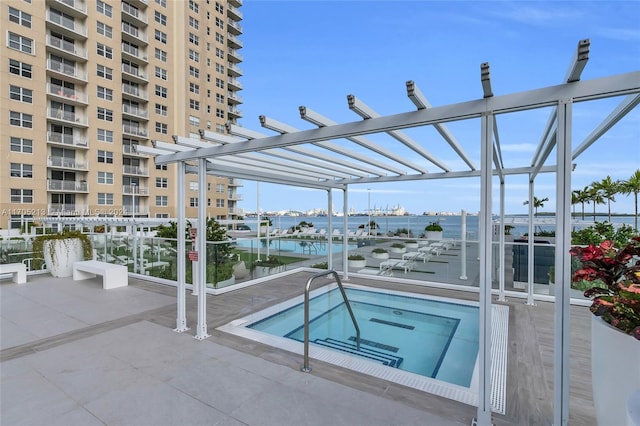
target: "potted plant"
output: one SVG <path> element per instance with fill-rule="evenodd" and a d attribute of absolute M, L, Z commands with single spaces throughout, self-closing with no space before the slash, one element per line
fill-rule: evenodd
<path fill-rule="evenodd" d="M 266 276 L 271 274 L 280 272 L 284 271 L 284 263 L 278 257 L 273 255 L 269 255 L 269 256 L 263 259 L 256 260 L 253 265 L 254 274 L 256 278 Z"/>
<path fill-rule="evenodd" d="M 429 240 L 441 240 L 442 238 L 443 229 L 441 225 L 437 222 L 430 222 L 425 228 L 425 238 Z"/>
<path fill-rule="evenodd" d="M 390 251 L 393 253 L 405 253 L 406 251 L 406 247 L 404 244 L 400 243 L 393 243 L 390 247 Z"/>
<path fill-rule="evenodd" d="M 404 242 L 406 248 L 411 249 L 417 249 L 419 246 L 418 242 L 415 240 L 408 240 Z"/>
<path fill-rule="evenodd" d="M 634 237 L 622 248 L 617 248 L 612 241 L 606 240 L 599 245 L 577 246 L 571 249 L 571 255 L 581 262 L 581 266 L 573 275 L 573 281 L 585 280 L 592 283 L 592 287 L 584 292 L 584 296 L 592 299 L 591 312 L 592 312 L 591 333 L 592 384 L 594 404 L 598 424 L 627 424 L 626 405 L 627 398 L 640 387 L 640 237 Z"/>
<path fill-rule="evenodd" d="M 349 267 L 358 268 L 362 268 L 366 267 L 366 261 L 365 257 L 359 254 L 352 254 L 348 256 L 348 265 Z"/>
<path fill-rule="evenodd" d="M 66 228 L 61 233 L 38 235 L 32 242 L 33 258 L 44 258 L 47 268 L 53 277 L 70 277 L 73 273 L 73 262 L 92 259 L 93 255 L 92 245 L 88 236 L 79 231 Z"/>
<path fill-rule="evenodd" d="M 389 254 L 387 250 L 383 248 L 374 248 L 371 253 L 373 258 L 380 259 L 387 259 L 389 258 Z"/>

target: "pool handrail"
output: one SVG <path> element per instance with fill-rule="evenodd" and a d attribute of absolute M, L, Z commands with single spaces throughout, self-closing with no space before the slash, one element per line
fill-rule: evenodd
<path fill-rule="evenodd" d="M 318 278 L 332 275 L 335 279 L 356 330 L 356 339 L 357 351 L 360 351 L 360 330 L 345 292 L 339 276 L 335 270 L 331 270 L 319 273 L 318 273 L 309 278 L 305 286 L 304 305 L 304 364 L 300 371 L 306 372 L 310 372 L 311 368 L 309 364 L 309 292 L 312 281 Z"/>

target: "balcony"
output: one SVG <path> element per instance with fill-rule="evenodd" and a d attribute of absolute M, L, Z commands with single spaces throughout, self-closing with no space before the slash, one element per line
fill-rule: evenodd
<path fill-rule="evenodd" d="M 229 17 L 233 20 L 237 21 L 241 21 L 243 19 L 243 15 L 238 8 L 234 7 L 229 4 L 227 6 L 227 13 Z"/>
<path fill-rule="evenodd" d="M 53 12 L 49 9 L 46 16 L 46 22 L 54 25 L 56 30 L 66 35 L 71 35 L 69 36 L 75 37 L 79 36 L 86 39 L 87 37 L 87 30 L 86 26 L 81 23 L 66 17 L 63 17 Z"/>
<path fill-rule="evenodd" d="M 238 22 L 228 18 L 227 23 L 227 28 L 230 34 L 237 35 L 239 35 L 243 33 L 242 27 Z"/>
<path fill-rule="evenodd" d="M 147 187 L 142 187 L 135 185 L 123 185 L 123 187 L 122 191 L 123 195 L 129 195 L 144 196 L 148 196 L 149 194 L 149 188 Z"/>
<path fill-rule="evenodd" d="M 50 83 L 47 83 L 47 94 L 62 98 L 66 101 L 71 101 L 71 103 L 87 104 L 87 97 L 86 93 L 73 89 Z"/>
<path fill-rule="evenodd" d="M 228 197 L 227 197 L 229 201 L 242 201 L 243 199 L 243 198 L 242 194 L 235 193 L 233 194 L 228 194 Z"/>
<path fill-rule="evenodd" d="M 242 117 L 242 111 L 235 107 L 236 106 L 229 105 L 227 108 L 228 114 L 231 115 L 232 115 L 238 118 Z"/>
<path fill-rule="evenodd" d="M 48 167 L 71 169 L 76 170 L 88 171 L 88 166 L 86 162 L 80 161 L 73 158 L 59 157 L 48 157 Z"/>
<path fill-rule="evenodd" d="M 88 206 L 82 205 L 71 204 L 57 203 L 48 204 L 48 215 L 70 215 L 74 216 L 79 215 L 83 215 L 89 211 Z"/>
<path fill-rule="evenodd" d="M 49 59 L 47 61 L 47 70 L 62 74 L 66 77 L 70 77 L 78 81 L 87 82 L 87 75 L 84 69 L 77 66 L 67 64 Z"/>
<path fill-rule="evenodd" d="M 79 148 L 88 148 L 88 142 L 86 138 L 82 138 L 77 136 L 67 134 L 52 132 L 47 132 L 47 143 L 58 144 Z"/>
<path fill-rule="evenodd" d="M 52 47 L 59 50 L 61 52 L 71 55 L 75 59 L 79 58 L 85 60 L 87 59 L 87 53 L 85 48 L 76 44 L 53 36 L 49 34 L 46 37 L 46 43 L 48 47 Z"/>
<path fill-rule="evenodd" d="M 145 109 L 139 107 L 133 106 L 127 104 L 123 104 L 122 107 L 123 114 L 136 118 L 140 118 L 146 120 L 148 120 L 148 111 Z"/>
<path fill-rule="evenodd" d="M 85 1 L 75 0 L 55 0 L 54 3 L 57 7 L 61 7 L 65 13 L 68 13 L 74 16 L 82 17 L 86 17 L 87 13 L 87 9 Z"/>
<path fill-rule="evenodd" d="M 123 124 L 123 133 L 139 137 L 148 138 L 148 132 L 145 128 L 141 127 Z"/>
<path fill-rule="evenodd" d="M 123 215 L 126 216 L 133 216 L 131 215 L 140 216 L 148 216 L 149 214 L 149 207 L 143 206 L 136 206 L 133 209 L 131 205 L 126 205 L 124 206 L 123 207 Z"/>
<path fill-rule="evenodd" d="M 238 49 L 243 47 L 243 45 L 242 41 L 238 38 L 230 34 L 227 37 L 228 43 L 231 48 L 233 48 Z"/>
<path fill-rule="evenodd" d="M 88 185 L 86 181 L 77 181 L 57 180 L 47 179 L 47 191 L 80 192 L 88 192 Z"/>
<path fill-rule="evenodd" d="M 228 60 L 235 63 L 244 61 L 243 60 L 243 56 L 239 52 L 239 51 L 235 49 L 229 48 L 228 51 Z"/>
<path fill-rule="evenodd" d="M 233 77 L 228 77 L 227 80 L 227 82 L 230 88 L 236 90 L 242 90 L 243 87 L 241 82 L 237 79 Z"/>
<path fill-rule="evenodd" d="M 141 61 L 146 62 L 149 60 L 145 52 L 138 48 L 126 43 L 121 43 L 121 49 L 123 56 L 123 58 L 127 58 Z"/>
<path fill-rule="evenodd" d="M 148 176 L 149 174 L 148 169 L 143 168 L 139 166 L 125 165 L 123 165 L 123 174 L 141 176 Z"/>
<path fill-rule="evenodd" d="M 228 208 L 227 213 L 228 211 L 228 215 L 243 215 L 243 210 L 239 208 Z"/>
<path fill-rule="evenodd" d="M 138 87 L 123 83 L 122 86 L 122 91 L 124 95 L 130 95 L 130 97 L 133 97 L 142 99 L 146 101 L 148 101 L 148 95 L 146 91 Z"/>
<path fill-rule="evenodd" d="M 128 64 L 122 63 L 122 71 L 125 76 L 135 82 L 139 82 L 146 83 L 148 82 L 148 78 L 138 67 L 134 67 Z"/>
<path fill-rule="evenodd" d="M 131 18 L 135 21 L 146 26 L 148 22 L 146 14 L 124 2 L 120 4 L 122 4 L 122 16 Z"/>
<path fill-rule="evenodd" d="M 87 116 L 83 114 L 78 113 L 61 109 L 57 109 L 47 108 L 47 119 L 63 122 L 65 125 L 70 123 L 83 126 L 87 126 L 88 124 Z"/>
<path fill-rule="evenodd" d="M 227 184 L 229 186 L 238 187 L 242 187 L 243 185 L 242 180 L 234 178 L 229 178 Z"/>
<path fill-rule="evenodd" d="M 149 155 L 145 153 L 138 152 L 137 147 L 137 145 L 133 144 L 135 145 L 123 145 L 123 154 L 130 156 L 144 157 L 148 157 Z"/>
<path fill-rule="evenodd" d="M 242 97 L 237 94 L 237 92 L 231 91 L 229 91 L 227 97 L 230 104 L 241 104 L 243 101 Z"/>
<path fill-rule="evenodd" d="M 122 31 L 122 34 L 126 36 L 130 36 L 132 41 L 144 42 L 143 43 L 148 45 L 148 37 L 146 33 L 123 23 L 122 23 L 121 27 Z"/>
<path fill-rule="evenodd" d="M 243 2 L 243 0 L 229 0 L 229 3 L 237 7 L 238 7 L 242 6 Z"/>
<path fill-rule="evenodd" d="M 228 62 L 227 67 L 227 68 L 229 75 L 234 77 L 238 77 L 243 75 L 243 73 L 242 69 L 235 64 L 231 62 Z"/>

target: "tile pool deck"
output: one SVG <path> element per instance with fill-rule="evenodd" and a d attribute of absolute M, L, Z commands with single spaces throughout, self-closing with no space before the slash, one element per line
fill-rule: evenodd
<path fill-rule="evenodd" d="M 181 334 L 171 331 L 175 324 L 175 288 L 131 278 L 129 287 L 103 291 L 99 279 L 75 282 L 46 275 L 30 276 L 27 284 L 17 285 L 8 280 L 0 281 L 1 352 L 0 425 L 102 424 L 145 425 L 330 425 L 469 425 L 477 410 L 473 407 L 313 360 L 313 373 L 300 373 L 301 356 L 217 331 L 216 327 L 301 293 L 310 273 L 300 272 L 279 279 L 207 299 L 208 339 L 202 342 L 193 338 L 196 321 L 196 298 L 188 295 L 188 323 L 192 330 Z M 506 415 L 494 415 L 494 424 L 551 424 L 553 391 L 552 353 L 553 349 L 553 304 L 540 302 L 534 308 L 517 299 L 510 304 L 510 320 Z M 595 425 L 590 393 L 589 356 L 589 311 L 585 308 L 572 307 L 571 424 Z M 396 284 L 395 289 L 471 299 L 477 295 Z M 351 278 L 350 282 L 382 287 L 390 285 L 370 279 Z"/>

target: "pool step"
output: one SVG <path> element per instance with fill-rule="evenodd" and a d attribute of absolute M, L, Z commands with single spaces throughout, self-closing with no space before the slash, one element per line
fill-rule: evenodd
<path fill-rule="evenodd" d="M 331 338 L 327 338 L 323 339 L 317 339 L 312 342 L 316 344 L 327 347 L 378 362 L 384 365 L 397 368 L 401 365 L 403 358 L 389 354 L 373 349 L 367 348 L 361 341 L 360 350 L 357 349 L 357 345 L 354 343 L 342 341 Z"/>

